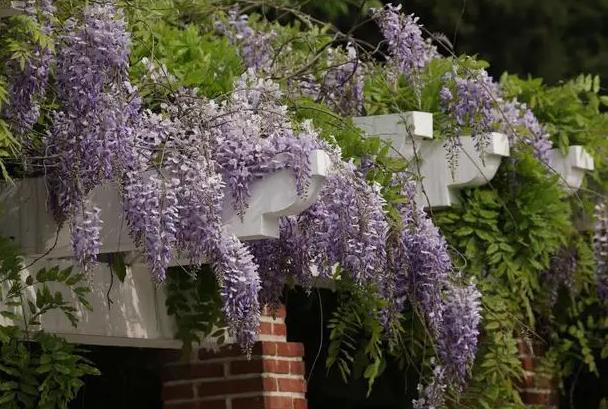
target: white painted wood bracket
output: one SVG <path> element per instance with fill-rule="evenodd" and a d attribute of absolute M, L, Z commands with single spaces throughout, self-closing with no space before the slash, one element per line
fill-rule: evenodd
<path fill-rule="evenodd" d="M 594 168 L 594 161 L 592 156 L 581 146 L 577 145 L 569 146 L 566 156 L 558 149 L 553 149 L 549 151 L 549 157 L 548 164 L 553 171 L 560 175 L 560 182 L 569 194 L 573 194 L 581 187 L 586 171 L 592 171 Z"/>
<path fill-rule="evenodd" d="M 361 117 L 354 117 L 352 122 L 368 136 L 376 136 L 387 142 L 389 142 L 396 152 L 392 152 L 393 156 L 402 155 L 405 159 L 410 160 L 414 157 L 415 146 L 417 151 L 422 140 L 433 138 L 433 118 L 432 113 L 413 111 L 401 113 Z M 413 139 L 408 136 L 413 135 Z"/>
<path fill-rule="evenodd" d="M 327 153 L 321 150 L 316 150 L 311 153 L 310 160 L 312 175 L 304 195 L 297 195 L 295 176 L 289 169 L 281 170 L 253 182 L 250 187 L 251 199 L 242 219 L 236 214 L 227 200 L 223 214 L 225 228 L 243 240 L 270 238 L 279 238 L 279 217 L 298 214 L 310 206 L 317 198 L 331 166 L 331 161 Z M 60 258 L 73 256 L 69 227 L 64 225 L 57 234 L 57 225 L 47 208 L 48 195 L 44 177 L 16 181 L 14 186 L 7 186 L 0 191 L 0 235 L 12 238 L 25 256 L 39 256 L 49 251 L 46 258 Z M 127 223 L 124 219 L 119 190 L 115 184 L 107 183 L 93 190 L 90 197 L 92 203 L 100 208 L 103 222 L 101 235 L 102 245 L 100 253 L 135 252 L 137 248 L 129 236 Z"/>
<path fill-rule="evenodd" d="M 321 150 L 316 150 L 311 154 L 310 161 L 312 174 L 304 195 L 298 194 L 294 175 L 290 170 L 286 169 L 279 171 L 267 176 L 261 181 L 253 183 L 250 189 L 247 212 L 241 217 L 233 212 L 230 202 L 231 198 L 227 194 L 227 202 L 224 207 L 223 219 L 227 229 L 235 234 L 242 240 L 253 240 L 269 238 L 279 238 L 279 220 L 281 216 L 296 215 L 302 212 L 312 205 L 318 197 L 331 168 L 331 161 L 328 154 Z"/>
<path fill-rule="evenodd" d="M 423 141 L 421 148 L 421 163 L 418 169 L 423 182 L 419 185 L 417 202 L 426 207 L 437 208 L 448 207 L 458 203 L 459 199 L 458 193 L 460 189 L 485 185 L 495 176 L 503 157 L 508 157 L 510 153 L 508 138 L 505 134 L 492 132 L 485 137 L 486 144 L 482 148 L 481 153 L 475 145 L 475 138 L 469 136 L 461 137 L 455 165 L 453 169 L 448 162 L 448 150 L 443 141 Z"/>
<path fill-rule="evenodd" d="M 433 122 L 432 113 L 413 111 L 395 114 L 353 118 L 354 123 L 369 136 L 377 136 L 390 143 L 397 152 L 407 160 L 412 161 L 412 170 L 420 175 L 421 179 L 417 201 L 422 205 L 428 207 L 448 207 L 458 202 L 458 189 L 479 186 L 487 183 L 494 177 L 503 157 L 509 156 L 509 143 L 506 135 L 495 133 L 488 133 L 482 155 L 474 146 L 474 137 L 461 137 L 457 163 L 453 170 L 448 163 L 448 153 L 443 141 L 433 140 Z"/>

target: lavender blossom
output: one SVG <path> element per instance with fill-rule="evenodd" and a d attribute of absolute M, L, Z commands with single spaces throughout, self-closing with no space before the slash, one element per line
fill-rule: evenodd
<path fill-rule="evenodd" d="M 439 365 L 435 365 L 433 369 L 433 373 L 431 381 L 425 388 L 420 383 L 418 386 L 419 397 L 413 401 L 413 409 L 440 409 L 445 407 L 445 397 L 447 386 L 445 382 L 445 369 Z"/>
<path fill-rule="evenodd" d="M 245 351 L 249 353 L 257 338 L 257 329 L 259 324 L 260 310 L 258 295 L 260 284 L 257 268 L 253 261 L 253 257 L 246 247 L 234 236 L 224 235 L 217 245 L 213 266 L 220 285 L 220 293 L 224 303 L 223 310 L 231 331 Z"/>
<path fill-rule="evenodd" d="M 481 317 L 481 305 L 480 301 L 481 295 L 474 284 L 462 287 L 451 284 L 446 291 L 442 325 L 438 339 L 438 353 L 445 370 L 445 376 L 449 384 L 460 390 L 466 383 L 469 377 L 477 351 L 477 347 Z"/>
<path fill-rule="evenodd" d="M 423 38 L 421 27 L 418 22 L 419 18 L 412 15 L 406 15 L 401 13 L 401 5 L 394 6 L 388 3 L 382 10 L 375 10 L 374 17 L 377 22 L 388 45 L 390 56 L 389 64 L 394 65 L 399 73 L 404 75 L 411 80 L 415 80 L 419 73 L 432 59 L 437 57 L 437 51 Z"/>
<path fill-rule="evenodd" d="M 251 254 L 241 242 L 224 231 L 221 218 L 224 186 L 216 163 L 211 157 L 211 139 L 216 134 L 209 127 L 214 117 L 218 115 L 218 107 L 213 103 L 197 97 L 194 92 L 183 90 L 173 97 L 173 104 L 165 106 L 165 112 L 158 114 L 145 112 L 135 135 L 136 151 L 132 169 L 126 173 L 124 185 L 124 198 L 125 212 L 134 238 L 143 246 L 144 254 L 157 281 L 163 281 L 167 265 L 179 249 L 194 265 L 211 261 L 219 283 L 227 322 L 231 332 L 248 352 L 255 341 L 259 317 L 259 306 L 258 295 L 260 284 L 256 266 Z"/>
<path fill-rule="evenodd" d="M 58 97 L 63 109 L 53 114 L 53 127 L 44 140 L 49 158 L 44 161 L 51 171 L 48 176 L 52 194 L 51 201 L 54 214 L 59 222 L 76 217 L 81 205 L 91 190 L 105 180 L 121 177 L 124 171 L 132 165 L 133 153 L 132 140 L 133 126 L 139 119 L 139 100 L 133 87 L 129 84 L 127 72 L 129 35 L 126 31 L 126 24 L 120 12 L 110 4 L 85 7 L 82 24 L 73 19 L 66 21 L 64 34 L 60 37 L 60 46 L 57 58 Z M 80 248 L 79 237 L 73 236 L 74 246 Z M 80 259 L 88 261 L 88 256 Z M 73 229 L 75 235 L 79 230 Z"/>
<path fill-rule="evenodd" d="M 601 302 L 608 305 L 608 208 L 606 203 L 602 202 L 597 204 L 595 210 L 595 221 L 593 243 L 594 256 L 596 263 L 596 270 L 595 274 L 598 296 Z"/>
<path fill-rule="evenodd" d="M 447 131 L 452 138 L 458 138 L 468 131 L 473 136 L 478 152 L 483 153 L 488 143 L 487 137 L 489 133 L 497 129 L 498 121 L 498 115 L 495 107 L 497 98 L 499 94 L 497 85 L 484 69 L 468 73 L 464 76 L 452 74 L 446 77 L 446 81 L 453 81 L 454 87 L 453 91 L 446 85 L 440 91 L 440 106 L 456 123 L 454 128 Z"/>
<path fill-rule="evenodd" d="M 416 186 L 415 182 L 408 182 L 405 187 L 404 195 L 408 201 L 400 208 L 403 224 L 403 229 L 393 251 L 400 257 L 394 257 L 391 267 L 398 274 L 406 274 L 406 280 L 401 279 L 399 283 L 407 282 L 407 288 L 397 288 L 398 294 L 407 293 L 411 303 L 419 307 L 432 334 L 436 337 L 440 337 L 443 320 L 444 303 L 442 293 L 447 286 L 449 273 L 453 270 L 446 241 L 432 221 L 415 202 Z M 398 299 L 404 298 L 403 294 Z"/>
<path fill-rule="evenodd" d="M 34 44 L 31 58 L 25 63 L 25 67 L 20 67 L 17 61 L 12 60 L 7 63 L 7 76 L 9 80 L 8 92 L 9 96 L 9 103 L 2 112 L 17 135 L 22 136 L 32 129 L 40 115 L 40 102 L 45 94 L 48 80 L 49 68 L 53 59 L 53 52 L 51 48 Z M 28 0 L 26 4 L 26 15 L 41 25 L 41 33 L 48 38 L 52 33 L 55 8 L 50 0 L 41 0 L 40 5 L 40 15 L 43 19 L 39 20 L 35 2 Z"/>
<path fill-rule="evenodd" d="M 211 125 L 215 149 L 214 155 L 225 182 L 233 197 L 233 205 L 238 214 L 242 214 L 246 209 L 249 196 L 249 183 L 268 173 L 287 168 L 295 172 L 298 193 L 304 194 L 311 171 L 309 161 L 310 153 L 321 146 L 316 132 L 310 123 L 305 123 L 298 134 L 292 129 L 290 119 L 286 107 L 279 104 L 281 93 L 277 85 L 271 81 L 259 79 L 253 71 L 249 70 L 235 84 L 235 91 L 227 102 L 220 109 L 216 121 Z"/>
<path fill-rule="evenodd" d="M 379 284 L 386 267 L 386 242 L 388 227 L 383 207 L 385 203 L 377 187 L 368 185 L 350 164 L 330 177 L 322 191 L 319 200 L 302 217 L 308 219 L 304 222 L 314 234 L 310 250 L 315 256 L 314 262 L 321 276 L 331 276 L 332 267 L 338 262 L 357 284 Z"/>
<path fill-rule="evenodd" d="M 546 130 L 540 123 L 533 113 L 526 105 L 514 100 L 507 102 L 500 100 L 500 109 L 502 114 L 499 118 L 500 124 L 500 131 L 508 135 L 510 143 L 514 146 L 516 142 L 521 142 L 532 147 L 535 157 L 544 164 L 548 164 L 548 154 L 552 146 L 549 134 Z"/>
<path fill-rule="evenodd" d="M 264 33 L 256 31 L 249 26 L 248 15 L 241 15 L 238 8 L 232 8 L 228 14 L 228 25 L 221 23 L 216 23 L 216 28 L 227 37 L 232 44 L 238 46 L 241 57 L 247 68 L 251 68 L 257 71 L 269 71 L 272 64 L 272 58 L 273 52 L 271 44 L 272 39 L 277 35 L 274 32 Z"/>
<path fill-rule="evenodd" d="M 101 226 L 102 222 L 100 218 L 100 209 L 92 206 L 86 201 L 82 203 L 81 207 L 75 214 L 71 221 L 70 226 L 73 238 L 72 243 L 75 256 L 78 261 L 83 267 L 85 272 L 95 263 L 97 255 L 101 246 Z"/>
<path fill-rule="evenodd" d="M 363 112 L 364 99 L 363 90 L 364 85 L 363 74 L 363 67 L 362 63 L 359 59 L 355 48 L 349 44 L 346 48 L 346 56 L 341 55 L 339 51 L 335 49 L 328 49 L 328 63 L 329 67 L 326 72 L 321 87 L 321 93 L 319 98 L 323 100 L 332 106 L 340 113 L 344 115 L 357 115 Z"/>
<path fill-rule="evenodd" d="M 306 217 L 291 216 L 280 219 L 280 238 L 275 240 L 260 240 L 250 244 L 250 248 L 259 267 L 262 289 L 260 293 L 260 300 L 274 308 L 278 307 L 285 284 L 291 280 L 307 288 L 311 288 L 315 275 L 311 269 L 314 256 L 311 252 L 310 248 L 313 232 L 306 229 Z"/>

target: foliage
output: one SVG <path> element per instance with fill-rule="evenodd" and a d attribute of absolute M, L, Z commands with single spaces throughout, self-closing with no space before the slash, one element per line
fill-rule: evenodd
<path fill-rule="evenodd" d="M 218 285 L 209 266 L 204 266 L 196 270 L 185 271 L 181 268 L 174 267 L 168 271 L 166 287 L 167 296 L 166 305 L 168 314 L 174 316 L 177 327 L 176 338 L 183 342 L 185 351 L 189 351 L 193 344 L 199 343 L 207 337 L 212 337 L 219 345 L 224 342 L 226 329 L 224 324 Z"/>
<path fill-rule="evenodd" d="M 75 327 L 77 323 L 76 309 L 71 302 L 64 297 L 64 291 L 55 289 L 62 287 L 70 290 L 77 301 L 86 308 L 91 308 L 86 298 L 90 290 L 84 281 L 84 275 L 72 273 L 72 268 L 61 269 L 57 267 L 39 270 L 37 274 L 24 274 L 23 261 L 10 240 L 0 237 L 0 282 L 2 286 L 0 301 L 2 308 L 0 314 L 7 324 L 0 325 L 0 403 L 3 408 L 18 409 L 66 409 L 68 404 L 84 384 L 82 377 L 89 375 L 97 375 L 98 371 L 92 365 L 82 354 L 81 350 L 62 339 L 39 330 L 41 317 L 50 311 L 59 310 Z"/>
<path fill-rule="evenodd" d="M 340 283 L 338 307 L 327 325 L 331 332 L 328 348 L 327 369 L 337 367 L 344 381 L 362 378 L 368 381 L 368 396 L 371 391 L 375 380 L 383 371 L 386 365 L 384 347 L 384 329 L 379 320 L 379 316 L 384 304 L 383 300 L 372 290 L 364 290 L 346 281 Z"/>

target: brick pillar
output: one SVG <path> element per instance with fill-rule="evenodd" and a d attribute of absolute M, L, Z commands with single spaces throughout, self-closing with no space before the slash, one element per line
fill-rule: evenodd
<path fill-rule="evenodd" d="M 175 362 L 167 364 L 164 369 L 162 397 L 165 409 L 307 409 L 306 397 L 305 367 L 303 361 L 304 349 L 301 343 L 286 342 L 285 309 L 281 306 L 275 319 L 267 315 L 263 315 L 260 327 L 260 340 L 254 347 L 251 359 L 242 354 L 239 346 L 234 344 L 226 345 L 215 351 L 201 349 L 189 362 Z"/>
<path fill-rule="evenodd" d="M 540 343 L 522 339 L 518 339 L 518 346 L 520 357 L 524 371 L 524 377 L 519 387 L 520 395 L 523 402 L 527 405 L 534 405 L 543 407 L 549 409 L 557 409 L 559 405 L 559 394 L 556 380 L 553 374 L 542 370 L 540 363 L 544 355 L 545 350 L 544 346 Z"/>

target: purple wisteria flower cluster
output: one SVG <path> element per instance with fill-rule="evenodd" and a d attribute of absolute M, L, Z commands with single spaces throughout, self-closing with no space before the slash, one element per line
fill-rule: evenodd
<path fill-rule="evenodd" d="M 53 59 L 53 52 L 51 47 L 38 44 L 32 44 L 32 55 L 22 68 L 18 61 L 12 60 L 7 63 L 6 72 L 9 82 L 8 92 L 9 96 L 9 101 L 2 113 L 17 135 L 22 137 L 33 128 L 40 115 L 40 102 L 46 92 L 50 66 Z M 37 22 L 40 26 L 41 34 L 49 41 L 54 28 L 54 18 L 55 8 L 51 0 L 40 0 L 40 11 L 36 6 L 37 2 L 29 0 L 26 3 L 26 15 Z M 23 142 L 27 142 L 27 139 L 23 138 Z"/>
<path fill-rule="evenodd" d="M 450 130 L 451 137 L 457 138 L 465 135 L 465 131 L 475 137 L 475 146 L 481 154 L 487 145 L 487 134 L 497 129 L 498 119 L 496 108 L 496 99 L 499 94 L 498 87 L 485 70 L 469 71 L 463 76 L 452 73 L 447 75 L 444 79 L 446 83 L 453 83 L 453 89 L 445 85 L 440 91 L 440 103 L 442 110 L 452 117 L 456 124 L 455 128 Z"/>
<path fill-rule="evenodd" d="M 377 187 L 370 186 L 352 164 L 346 163 L 339 164 L 338 160 L 339 168 L 329 178 L 321 192 L 319 200 L 301 215 L 284 219 L 281 225 L 281 235 L 279 240 L 257 242 L 252 245 L 253 252 L 260 266 L 260 274 L 263 279 L 263 297 L 266 302 L 276 303 L 286 281 L 291 278 L 302 285 L 309 287 L 316 278 L 328 279 L 333 277 L 337 266 L 357 284 L 378 286 L 385 272 L 386 262 L 386 240 L 389 227 L 384 209 L 385 203 Z M 278 254 L 281 262 L 277 263 L 269 254 Z M 335 152 L 334 159 L 339 158 Z"/>
<path fill-rule="evenodd" d="M 338 112 L 344 115 L 357 115 L 363 113 L 364 103 L 364 96 L 363 92 L 364 84 L 364 69 L 362 61 L 358 57 L 357 50 L 351 44 L 347 44 L 345 56 L 342 50 L 332 48 L 328 49 L 328 67 L 319 90 L 319 96 L 315 99 L 325 101 Z"/>
<path fill-rule="evenodd" d="M 434 363 L 433 372 L 431 378 L 431 382 L 425 386 L 418 384 L 419 397 L 413 401 L 413 409 L 440 409 L 445 407 L 447 386 L 445 382 L 445 369 L 431 361 L 432 366 Z"/>
<path fill-rule="evenodd" d="M 505 133 L 509 137 L 509 141 L 512 146 L 516 146 L 516 142 L 521 142 L 532 147 L 535 157 L 540 161 L 547 164 L 549 159 L 548 154 L 552 146 L 549 134 L 533 113 L 526 105 L 515 100 L 509 101 L 504 101 L 501 99 L 498 107 L 499 111 L 500 131 Z"/>
<path fill-rule="evenodd" d="M 594 256 L 596 264 L 596 275 L 595 273 L 598 297 L 602 303 L 607 304 L 608 302 L 608 207 L 605 202 L 601 202 L 596 205 L 594 216 L 595 220 L 593 243 Z"/>
<path fill-rule="evenodd" d="M 388 49 L 390 56 L 388 63 L 396 69 L 398 73 L 402 74 L 410 80 L 416 82 L 420 72 L 432 59 L 438 57 L 436 48 L 423 38 L 421 26 L 418 22 L 419 18 L 412 14 L 408 15 L 401 13 L 401 5 L 394 6 L 388 3 L 382 10 L 374 10 L 374 18 L 377 22 L 388 45 Z"/>
<path fill-rule="evenodd" d="M 92 231 L 100 229 L 98 212 L 92 207 L 83 205 L 89 192 L 103 181 L 120 176 L 129 165 L 132 157 L 132 142 L 133 124 L 138 121 L 139 101 L 127 80 L 129 36 L 123 16 L 112 4 L 85 7 L 82 22 L 72 18 L 65 22 L 65 30 L 59 37 L 56 74 L 59 101 L 62 106 L 61 110 L 54 113 L 52 129 L 44 140 L 48 154 L 45 164 L 49 170 L 48 178 L 52 195 L 51 200 L 52 208 L 59 222 L 70 219 L 74 248 L 77 259 L 85 263 L 84 268 L 95 259 L 100 242 L 94 239 L 87 245 L 81 245 L 91 237 L 99 237 Z"/>
<path fill-rule="evenodd" d="M 363 98 L 364 74 L 363 62 L 359 59 L 357 51 L 353 45 L 347 44 L 345 49 L 328 47 L 327 52 L 327 67 L 320 81 L 309 72 L 289 81 L 297 84 L 296 93 L 313 99 L 317 101 L 323 101 L 329 104 L 338 112 L 345 115 L 355 115 L 363 113 L 364 96 Z M 276 36 L 273 31 L 267 32 L 257 31 L 250 26 L 248 16 L 240 14 L 238 8 L 234 8 L 229 11 L 227 24 L 220 22 L 216 24 L 216 28 L 229 39 L 231 43 L 238 47 L 245 66 L 249 69 L 262 73 L 268 73 L 272 70 L 273 56 L 275 52 L 272 46 L 272 39 Z"/>
<path fill-rule="evenodd" d="M 436 366 L 433 378 L 430 384 L 423 390 L 423 395 L 414 403 L 420 407 L 431 407 L 429 402 L 440 402 L 444 399 L 442 395 L 448 386 L 460 390 L 466 383 L 476 355 L 481 317 L 480 294 L 475 285 L 461 286 L 456 283 L 446 241 L 432 221 L 415 202 L 416 190 L 416 182 L 397 178 L 394 182 L 402 185 L 405 201 L 400 207 L 402 223 L 400 234 L 392 234 L 388 247 L 388 272 L 381 283 L 381 293 L 389 304 L 382 315 L 386 328 L 392 328 L 392 320 L 397 320 L 407 300 L 420 311 L 429 330 L 436 343 L 439 362 Z"/>
<path fill-rule="evenodd" d="M 188 259 L 188 264 L 212 263 L 220 288 L 220 293 L 224 303 L 223 309 L 231 332 L 246 350 L 250 350 L 256 338 L 260 307 L 258 299 L 260 284 L 256 265 L 247 247 L 236 238 L 224 230 L 221 217 L 224 199 L 224 184 L 217 164 L 211 155 L 211 140 L 213 133 L 209 126 L 219 113 L 217 104 L 198 97 L 195 92 L 183 90 L 173 98 L 173 104 L 167 105 L 161 114 L 144 112 L 135 135 L 135 160 L 124 178 L 124 200 L 125 211 L 133 237 L 142 247 L 154 278 L 159 282 L 164 280 L 166 269 L 174 258 L 180 255 Z"/>
<path fill-rule="evenodd" d="M 240 14 L 239 8 L 234 8 L 229 11 L 227 24 L 220 22 L 216 23 L 216 29 L 226 36 L 231 43 L 239 47 L 240 54 L 246 67 L 262 71 L 267 71 L 271 69 L 273 55 L 273 51 L 271 43 L 276 34 L 272 32 L 265 33 L 254 30 L 249 24 L 249 16 L 245 14 Z"/>
<path fill-rule="evenodd" d="M 460 391 L 467 382 L 476 356 L 480 322 L 481 322 L 481 294 L 475 285 L 458 286 L 451 283 L 446 290 L 443 314 L 443 321 L 441 326 L 437 349 L 440 359 L 444 366 L 446 379 L 452 387 Z"/>
<path fill-rule="evenodd" d="M 392 313 L 398 313 L 403 310 L 403 304 L 406 299 L 419 308 L 433 336 L 439 336 L 443 319 L 443 291 L 448 284 L 452 266 L 445 239 L 431 220 L 415 202 L 416 188 L 416 183 L 412 181 L 405 181 L 403 192 L 406 201 L 400 207 L 402 226 L 400 234 L 394 236 L 394 240 L 390 243 L 389 254 L 389 269 L 393 278 L 383 290 L 385 297 L 389 301 L 388 320 L 398 318 Z"/>

